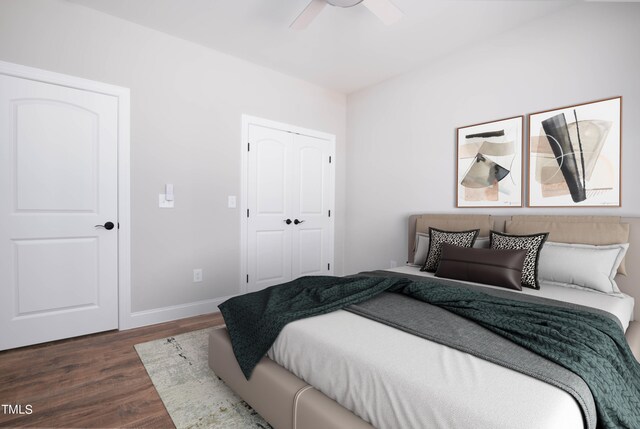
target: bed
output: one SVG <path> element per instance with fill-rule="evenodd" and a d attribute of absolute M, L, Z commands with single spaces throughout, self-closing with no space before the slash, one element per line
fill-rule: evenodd
<path fill-rule="evenodd" d="M 455 349 L 392 328 L 343 310 L 298 321 L 286 326 L 268 353 L 256 367 L 248 382 L 243 375 L 233 353 L 226 329 L 213 330 L 210 338 L 209 363 L 214 372 L 276 428 L 369 428 L 373 426 L 381 428 L 400 427 L 552 427 L 579 428 L 584 426 L 583 413 L 572 396 L 554 386 Z M 529 294 L 570 301 L 612 313 L 626 330 L 627 341 L 636 355 L 640 357 L 640 332 L 634 300 L 639 291 L 632 283 L 638 258 L 634 243 L 640 243 L 640 219 L 609 217 L 546 217 L 534 216 L 494 217 L 479 215 L 416 215 L 409 218 L 408 263 L 413 262 L 416 234 L 429 226 L 461 230 L 477 226 L 486 235 L 489 229 L 499 230 L 537 228 L 543 222 L 556 238 L 569 242 L 582 239 L 574 231 L 582 229 L 591 240 L 607 240 L 608 232 L 628 223 L 628 240 L 631 244 L 625 259 L 628 275 L 615 277 L 623 293 L 614 297 L 583 290 L 543 284 L 539 291 L 525 290 Z M 426 275 L 412 265 L 393 270 L 402 275 Z M 594 223 L 612 225 L 597 231 L 584 230 Z M 423 368 L 428 361 L 429 369 L 417 375 L 415 368 Z M 566 236 L 568 229 L 572 229 L 574 236 Z"/>

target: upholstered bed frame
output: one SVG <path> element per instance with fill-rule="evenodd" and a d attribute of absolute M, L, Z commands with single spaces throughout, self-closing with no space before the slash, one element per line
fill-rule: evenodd
<path fill-rule="evenodd" d="M 249 382 L 245 379 L 236 361 L 226 328 L 212 330 L 209 340 L 209 365 L 218 376 L 276 429 L 372 429 L 372 426 L 265 356 L 256 367 Z M 575 223 L 583 223 L 586 229 L 588 223 L 612 223 L 612 230 L 628 224 L 630 246 L 625 261 L 627 275 L 617 275 L 616 280 L 621 290 L 636 299 L 633 321 L 627 330 L 626 336 L 635 355 L 640 361 L 640 286 L 636 283 L 640 276 L 640 218 L 626 218 L 603 216 L 500 216 L 453 214 L 426 214 L 409 216 L 408 262 L 413 262 L 415 233 L 424 231 L 427 225 L 443 228 L 481 228 L 480 235 L 488 236 L 488 229 L 503 231 L 513 222 L 521 223 L 526 222 L 546 222 L 551 230 L 550 241 L 556 233 L 562 235 L 563 224 L 575 224 L 571 229 L 576 230 Z M 568 242 L 585 242 L 579 237 L 565 237 Z M 606 240 L 606 233 L 600 232 L 600 240 Z"/>

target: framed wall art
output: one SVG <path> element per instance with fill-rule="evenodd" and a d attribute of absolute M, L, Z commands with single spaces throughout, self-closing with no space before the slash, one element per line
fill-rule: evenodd
<path fill-rule="evenodd" d="M 457 166 L 456 207 L 522 207 L 523 121 L 523 115 L 505 119 L 457 128 L 457 147 L 456 158 Z"/>
<path fill-rule="evenodd" d="M 535 113 L 529 115 L 529 151 L 528 155 L 529 173 L 529 207 L 621 207 L 621 97 L 602 100 Z"/>

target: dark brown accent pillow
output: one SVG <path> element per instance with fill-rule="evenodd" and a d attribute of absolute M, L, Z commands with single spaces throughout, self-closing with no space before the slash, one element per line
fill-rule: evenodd
<path fill-rule="evenodd" d="M 443 243 L 441 251 L 440 262 L 434 276 L 498 286 L 518 290 L 522 290 L 521 282 L 523 266 L 527 253 L 527 249 L 519 249 L 513 250 L 466 248 Z"/>

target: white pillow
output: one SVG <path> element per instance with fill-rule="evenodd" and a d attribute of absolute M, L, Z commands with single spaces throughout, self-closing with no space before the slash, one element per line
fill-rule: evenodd
<path fill-rule="evenodd" d="M 429 246 L 429 234 L 421 233 L 417 233 L 416 236 L 415 252 L 414 257 L 414 265 L 422 266 L 425 262 L 428 254 Z"/>
<path fill-rule="evenodd" d="M 600 245 L 571 244 L 552 242 L 546 242 L 541 250 L 538 265 L 538 280 L 564 286 L 586 288 L 610 294 L 621 293 L 614 279 L 618 268 L 628 248 L 629 244 Z"/>
<path fill-rule="evenodd" d="M 429 242 L 430 238 L 428 233 L 417 233 L 416 236 L 415 249 L 414 260 L 413 264 L 416 265 L 423 266 L 426 260 L 428 254 L 429 248 Z M 478 237 L 472 246 L 475 248 L 489 248 L 490 244 L 489 237 Z"/>
<path fill-rule="evenodd" d="M 490 248 L 490 238 L 488 237 L 477 237 L 472 247 L 475 248 L 486 248 L 486 249 Z"/>

